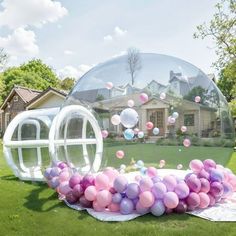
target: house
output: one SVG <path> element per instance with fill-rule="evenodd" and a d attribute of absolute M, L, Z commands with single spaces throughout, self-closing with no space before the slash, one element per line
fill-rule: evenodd
<path fill-rule="evenodd" d="M 37 109 L 56 107 L 61 106 L 67 94 L 66 92 L 55 89 L 50 87 L 44 91 L 37 90 L 15 85 L 10 92 L 2 104 L 0 110 L 0 132 L 2 137 L 8 125 L 13 118 L 19 113 L 26 110 Z"/>

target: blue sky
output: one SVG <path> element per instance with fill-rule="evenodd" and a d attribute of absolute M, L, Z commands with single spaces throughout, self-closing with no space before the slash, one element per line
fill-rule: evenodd
<path fill-rule="evenodd" d="M 210 65 L 217 59 L 213 48 L 214 46 L 210 40 L 196 40 L 192 37 L 197 25 L 210 20 L 214 12 L 214 6 L 217 1 L 213 0 L 136 0 L 58 0 L 54 1 L 48 0 L 0 0 L 0 47 L 4 47 L 11 56 L 9 65 L 17 65 L 31 58 L 40 58 L 47 63 L 52 66 L 61 77 L 69 75 L 79 77 L 87 70 L 93 66 L 110 58 L 124 53 L 128 47 L 137 47 L 142 52 L 155 52 L 175 56 L 181 58 L 190 62 L 197 66 L 207 73 L 215 72 Z"/>

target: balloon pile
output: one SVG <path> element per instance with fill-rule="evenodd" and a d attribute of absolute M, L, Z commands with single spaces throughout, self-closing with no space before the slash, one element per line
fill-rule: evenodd
<path fill-rule="evenodd" d="M 144 176 L 138 174 L 131 183 L 126 176 L 120 173 L 115 169 L 110 167 L 97 174 L 89 174 L 82 176 L 77 173 L 73 173 L 66 163 L 62 162 L 55 163 L 53 167 L 46 169 L 45 173 L 45 177 L 49 186 L 57 191 L 62 199 L 66 200 L 69 204 L 79 204 L 83 207 L 88 208 L 92 208 L 96 211 L 100 212 L 104 211 L 119 212 L 125 215 L 134 213 L 143 214 L 150 212 L 157 217 L 167 213 L 173 212 L 180 213 L 197 209 L 203 209 L 214 205 L 222 200 L 231 196 L 236 189 L 236 176 L 228 169 L 216 164 L 214 160 L 208 159 L 203 161 L 197 160 L 192 160 L 189 165 L 192 172 L 186 175 L 184 179 L 180 179 L 173 175 L 167 175 L 162 178 L 158 175 L 158 170 L 154 167 L 150 167 L 146 168 Z M 145 164 L 141 160 L 136 162 L 137 168 L 143 169 Z"/>

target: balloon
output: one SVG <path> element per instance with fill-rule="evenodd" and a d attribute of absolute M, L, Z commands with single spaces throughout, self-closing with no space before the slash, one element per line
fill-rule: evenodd
<path fill-rule="evenodd" d="M 128 215 L 126 214 L 130 214 L 132 213 L 134 209 L 134 205 L 132 201 L 133 200 L 127 199 L 129 198 L 126 198 L 122 199 L 122 200 L 120 204 L 120 210 L 121 214 Z"/>
<path fill-rule="evenodd" d="M 196 96 L 194 100 L 195 100 L 196 103 L 199 103 L 201 101 L 201 97 L 200 96 Z"/>
<path fill-rule="evenodd" d="M 127 140 L 132 140 L 134 137 L 134 131 L 131 129 L 126 129 L 123 134 L 124 134 L 124 138 Z"/>
<path fill-rule="evenodd" d="M 214 206 L 216 204 L 216 200 L 215 200 L 214 196 L 211 195 L 213 194 L 207 193 L 208 196 L 210 201 L 209 204 L 209 206 Z"/>
<path fill-rule="evenodd" d="M 216 168 L 216 164 L 214 160 L 210 159 L 207 159 L 203 161 L 204 167 L 206 171 L 207 169 L 207 171 L 211 169 L 212 168 Z"/>
<path fill-rule="evenodd" d="M 177 167 L 178 171 L 179 170 L 183 168 L 183 165 L 182 164 L 178 164 Z"/>
<path fill-rule="evenodd" d="M 75 175 L 72 175 L 69 181 L 69 186 L 72 188 L 74 188 L 74 186 L 80 183 L 82 179 L 82 176 L 78 174 L 73 174 Z"/>
<path fill-rule="evenodd" d="M 51 177 L 50 173 L 52 169 L 53 168 L 47 168 L 44 173 L 44 177 L 47 179 L 51 179 Z"/>
<path fill-rule="evenodd" d="M 92 206 L 92 201 L 88 201 L 85 197 L 86 196 L 82 195 L 79 200 L 80 205 L 83 207 L 87 208 L 91 208 Z"/>
<path fill-rule="evenodd" d="M 199 206 L 200 204 L 200 198 L 198 194 L 194 192 L 191 192 L 187 198 L 187 201 L 186 199 L 188 206 L 189 206 L 193 209 Z"/>
<path fill-rule="evenodd" d="M 96 198 L 97 192 L 97 188 L 96 190 L 95 186 L 90 186 L 88 187 L 87 187 L 84 193 L 85 198 L 90 201 L 94 201 Z"/>
<path fill-rule="evenodd" d="M 202 192 L 199 193 L 200 201 L 199 208 L 202 208 L 203 209 L 208 207 L 210 203 L 210 199 L 208 195 L 206 193 Z"/>
<path fill-rule="evenodd" d="M 149 177 L 151 178 L 157 176 L 157 169 L 154 167 L 148 167 L 146 172 Z"/>
<path fill-rule="evenodd" d="M 152 122 L 150 122 L 150 121 L 146 123 L 146 128 L 147 130 L 151 130 L 153 127 L 154 126 Z"/>
<path fill-rule="evenodd" d="M 187 211 L 187 204 L 184 202 L 186 201 L 180 200 L 177 206 L 174 210 L 176 213 L 181 213 L 179 214 L 184 213 Z"/>
<path fill-rule="evenodd" d="M 165 160 L 160 160 L 159 165 L 160 168 L 164 167 L 166 163 Z"/>
<path fill-rule="evenodd" d="M 138 122 L 139 117 L 137 112 L 133 109 L 131 108 L 127 108 L 123 110 L 120 115 L 120 120 L 123 126 L 127 128 L 133 128 Z"/>
<path fill-rule="evenodd" d="M 77 202 L 78 200 L 78 199 L 73 193 L 73 191 L 71 191 L 67 193 L 66 196 L 66 200 L 69 204 L 73 204 Z"/>
<path fill-rule="evenodd" d="M 59 176 L 59 175 L 61 171 L 61 169 L 57 167 L 53 167 L 52 169 L 51 167 L 50 176 L 53 177 Z"/>
<path fill-rule="evenodd" d="M 111 123 L 114 125 L 119 125 L 121 121 L 120 118 L 120 116 L 116 114 L 115 116 L 114 114 L 111 118 Z"/>
<path fill-rule="evenodd" d="M 190 168 L 193 172 L 198 173 L 204 168 L 204 166 L 202 162 L 203 161 L 197 160 L 199 159 L 195 159 L 191 161 L 189 165 Z"/>
<path fill-rule="evenodd" d="M 210 177 L 211 181 L 217 181 L 222 182 L 224 178 L 224 175 L 222 171 L 217 169 L 213 169 L 213 167 L 210 171 Z"/>
<path fill-rule="evenodd" d="M 172 209 L 176 208 L 179 202 L 179 199 L 176 193 L 174 192 L 168 192 L 164 194 L 163 201 L 166 207 Z"/>
<path fill-rule="evenodd" d="M 164 203 L 160 200 L 156 200 L 158 201 L 155 201 L 151 208 L 151 213 L 156 216 L 160 216 L 164 214 L 165 212 L 165 207 Z"/>
<path fill-rule="evenodd" d="M 208 193 L 210 189 L 210 183 L 207 179 L 203 178 L 200 178 L 201 186 L 200 192 Z"/>
<path fill-rule="evenodd" d="M 120 169 L 126 170 L 124 169 L 126 169 L 126 165 L 122 164 L 120 165 Z"/>
<path fill-rule="evenodd" d="M 198 173 L 198 177 L 200 178 L 204 178 L 208 180 L 210 179 L 210 174 L 204 169 L 203 169 Z M 204 167 L 205 169 L 205 166 Z"/>
<path fill-rule="evenodd" d="M 63 195 L 65 195 L 69 192 L 73 190 L 69 187 L 69 185 L 68 181 L 65 181 L 61 183 L 60 184 L 58 188 L 58 192 Z"/>
<path fill-rule="evenodd" d="M 129 184 L 128 185 L 126 191 L 126 196 L 130 199 L 134 199 L 138 197 L 140 192 L 140 189 L 138 184 L 136 183 L 131 183 Z"/>
<path fill-rule="evenodd" d="M 117 177 L 114 181 L 114 182 L 113 186 L 118 193 L 121 193 L 125 191 L 127 186 L 128 182 L 126 178 L 123 176 L 121 175 Z"/>
<path fill-rule="evenodd" d="M 144 166 L 144 162 L 142 160 L 138 160 L 136 163 L 136 165 L 140 168 Z"/>
<path fill-rule="evenodd" d="M 172 117 L 176 119 L 179 117 L 179 113 L 177 112 L 173 112 Z"/>
<path fill-rule="evenodd" d="M 139 199 L 142 206 L 146 208 L 151 207 L 154 202 L 154 200 L 155 200 L 153 195 L 152 192 L 148 191 L 146 191 L 142 192 L 139 196 Z"/>
<path fill-rule="evenodd" d="M 82 196 L 84 192 L 82 186 L 79 184 L 78 184 L 74 186 L 73 191 L 74 196 L 78 198 Z"/>
<path fill-rule="evenodd" d="M 135 181 L 138 182 L 142 179 L 142 176 L 140 175 L 136 175 L 135 177 Z"/>
<path fill-rule="evenodd" d="M 163 182 L 166 186 L 168 191 L 173 191 L 177 184 L 176 178 L 174 176 L 168 175 L 163 178 Z"/>
<path fill-rule="evenodd" d="M 111 82 L 107 82 L 106 84 L 106 88 L 109 90 L 113 88 L 113 83 Z"/>
<path fill-rule="evenodd" d="M 220 197 L 223 195 L 224 191 L 223 185 L 221 183 L 217 182 L 212 182 L 210 186 L 210 192 L 215 198 Z"/>
<path fill-rule="evenodd" d="M 122 159 L 124 156 L 125 155 L 123 150 L 118 150 L 116 153 L 116 157 L 120 159 Z"/>
<path fill-rule="evenodd" d="M 142 178 L 139 183 L 140 188 L 142 192 L 146 191 L 150 191 L 153 185 L 153 183 L 151 179 L 149 178 Z"/>
<path fill-rule="evenodd" d="M 170 124 L 174 124 L 176 121 L 177 120 L 173 117 L 169 116 L 168 119 L 168 123 Z"/>
<path fill-rule="evenodd" d="M 59 168 L 62 169 L 67 168 L 69 166 L 64 162 L 60 162 L 58 165 Z"/>
<path fill-rule="evenodd" d="M 181 126 L 181 130 L 184 134 L 187 130 L 187 127 L 185 126 Z"/>
<path fill-rule="evenodd" d="M 105 211 L 105 207 L 100 206 L 97 201 L 93 201 L 92 206 L 93 204 L 93 209 L 97 212 L 101 212 Z"/>
<path fill-rule="evenodd" d="M 137 128 L 134 129 L 134 133 L 136 136 L 139 132 L 139 129 Z"/>
<path fill-rule="evenodd" d="M 105 175 L 109 178 L 109 182 L 112 183 L 113 183 L 114 179 L 119 175 L 119 173 L 116 169 L 110 168 L 111 169 L 108 168 L 104 170 L 103 173 Z"/>
<path fill-rule="evenodd" d="M 142 205 L 139 200 L 136 204 L 136 209 L 137 213 L 142 215 L 147 214 L 150 210 L 150 208 L 144 207 Z"/>
<path fill-rule="evenodd" d="M 143 131 L 139 131 L 138 134 L 138 138 L 140 138 L 140 139 L 144 137 L 144 132 Z"/>
<path fill-rule="evenodd" d="M 232 196 L 234 191 L 233 192 L 233 188 L 231 184 L 226 182 L 224 182 L 222 183 L 224 191 L 224 192 L 222 196 L 222 198 L 227 198 Z"/>
<path fill-rule="evenodd" d="M 102 130 L 101 133 L 103 138 L 107 138 L 109 133 L 108 132 L 107 130 Z"/>
<path fill-rule="evenodd" d="M 167 191 L 166 185 L 161 182 L 158 182 L 154 184 L 152 188 L 152 192 L 154 195 L 156 199 L 161 199 L 165 196 L 164 195 Z"/>
<path fill-rule="evenodd" d="M 96 200 L 97 198 L 97 203 L 102 207 L 106 207 L 111 203 L 112 199 L 112 194 L 107 190 L 102 190 L 98 192 L 97 191 Z"/>
<path fill-rule="evenodd" d="M 60 182 L 67 181 L 69 181 L 70 177 L 70 173 L 67 171 L 61 171 L 60 175 L 59 173 L 59 178 Z"/>
<path fill-rule="evenodd" d="M 161 182 L 162 181 L 160 177 L 156 176 L 152 177 L 152 182 L 154 183 Z"/>
<path fill-rule="evenodd" d="M 89 186 L 94 185 L 95 183 L 95 179 L 93 175 L 91 174 L 86 174 L 83 178 L 80 183 L 84 190 Z"/>
<path fill-rule="evenodd" d="M 111 203 L 108 207 L 108 209 L 112 212 L 119 212 L 120 208 L 120 205 L 115 203 Z"/>
<path fill-rule="evenodd" d="M 155 127 L 153 130 L 153 134 L 156 135 L 158 135 L 160 131 L 159 132 L 159 128 Z"/>
<path fill-rule="evenodd" d="M 109 187 L 109 180 L 108 176 L 102 173 L 101 173 L 97 175 L 95 179 L 95 186 L 97 190 L 99 190 L 108 189 Z"/>
<path fill-rule="evenodd" d="M 58 177 L 54 177 L 50 180 L 49 181 L 49 186 L 54 189 L 56 189 L 60 184 L 59 178 Z"/>
<path fill-rule="evenodd" d="M 160 99 L 163 100 L 166 98 L 166 95 L 163 91 L 160 95 Z"/>
<path fill-rule="evenodd" d="M 140 100 L 142 104 L 146 103 L 148 100 L 149 99 L 147 94 L 145 93 L 141 93 L 139 97 Z"/>
<path fill-rule="evenodd" d="M 122 195 L 119 193 L 115 193 L 112 197 L 112 202 L 115 203 L 120 203 L 122 199 Z"/>
<path fill-rule="evenodd" d="M 134 105 L 134 101 L 130 99 L 131 100 L 128 100 L 127 104 L 129 107 L 133 107 Z"/>
<path fill-rule="evenodd" d="M 179 199 L 183 199 L 187 197 L 188 196 L 190 191 L 189 188 L 185 182 L 181 182 L 177 184 L 174 190 L 177 195 L 178 195 Z"/>
<path fill-rule="evenodd" d="M 187 179 L 186 184 L 187 184 L 191 191 L 196 192 L 196 193 L 200 191 L 201 187 L 201 181 L 194 175 L 192 175 Z"/>
<path fill-rule="evenodd" d="M 183 145 L 186 147 L 190 147 L 191 143 L 191 141 L 190 140 L 186 138 L 185 140 L 184 138 Z"/>

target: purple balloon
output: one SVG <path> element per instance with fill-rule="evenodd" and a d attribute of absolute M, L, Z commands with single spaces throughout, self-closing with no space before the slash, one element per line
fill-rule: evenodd
<path fill-rule="evenodd" d="M 139 200 L 136 204 L 136 209 L 137 213 L 141 214 L 142 215 L 147 214 L 150 210 L 150 208 L 143 207 L 140 202 Z"/>
<path fill-rule="evenodd" d="M 200 198 L 198 194 L 194 192 L 191 192 L 187 198 L 187 201 L 186 199 L 188 206 L 188 208 L 191 208 L 189 209 L 193 208 L 193 209 L 199 206 L 200 204 Z"/>
<path fill-rule="evenodd" d="M 156 176 L 152 178 L 152 180 L 154 184 L 161 181 L 161 178 L 157 176 Z"/>
<path fill-rule="evenodd" d="M 213 169 L 213 167 L 210 171 L 210 175 L 211 181 L 217 181 L 222 182 L 224 178 L 224 175 L 222 171 L 218 169 Z"/>
<path fill-rule="evenodd" d="M 190 189 L 191 191 L 195 192 L 199 192 L 201 188 L 201 181 L 195 176 L 194 175 L 190 176 L 187 180 L 186 183 Z"/>
<path fill-rule="evenodd" d="M 223 185 L 221 183 L 217 182 L 212 182 L 210 186 L 210 192 L 215 198 L 219 198 L 223 195 L 224 191 Z"/>
<path fill-rule="evenodd" d="M 52 169 L 53 168 L 47 168 L 44 173 L 44 177 L 49 180 L 50 178 L 51 180 L 51 176 L 50 173 Z"/>
<path fill-rule="evenodd" d="M 69 186 L 72 188 L 74 188 L 74 186 L 80 183 L 82 179 L 81 175 L 77 174 L 75 174 L 70 178 L 69 182 Z"/>
<path fill-rule="evenodd" d="M 70 191 L 70 192 L 66 194 L 66 201 L 71 204 L 73 204 L 77 202 L 78 200 L 78 199 L 73 193 L 73 191 Z"/>
<path fill-rule="evenodd" d="M 115 193 L 112 197 L 112 202 L 115 203 L 120 203 L 122 199 L 122 195 L 119 193 Z"/>
<path fill-rule="evenodd" d="M 208 193 L 210 189 L 210 183 L 207 179 L 203 178 L 200 178 L 201 183 L 201 187 L 200 192 Z"/>
<path fill-rule="evenodd" d="M 95 179 L 93 175 L 89 174 L 88 174 L 84 176 L 80 183 L 82 186 L 84 190 L 89 186 L 90 186 L 94 185 L 95 181 Z"/>
<path fill-rule="evenodd" d="M 57 166 L 61 169 L 63 169 L 69 166 L 64 162 L 59 162 L 61 163 L 57 163 L 59 164 Z"/>
<path fill-rule="evenodd" d="M 133 212 L 134 208 L 134 206 L 133 201 L 127 198 L 126 198 L 122 199 L 122 200 L 120 204 L 120 210 L 121 214 L 125 215 L 130 214 Z"/>
<path fill-rule="evenodd" d="M 166 184 L 161 183 L 163 182 L 157 182 L 159 183 L 155 183 L 152 188 L 152 192 L 156 199 L 163 199 L 164 195 L 167 191 L 167 189 L 165 185 Z"/>
<path fill-rule="evenodd" d="M 138 184 L 136 183 L 131 183 L 129 184 L 128 185 L 126 191 L 126 195 L 129 199 L 133 199 L 137 198 L 140 192 L 140 189 Z"/>
<path fill-rule="evenodd" d="M 171 175 L 168 175 L 163 178 L 163 183 L 165 184 L 168 191 L 173 191 L 176 185 L 177 185 L 177 181 L 175 177 Z"/>
<path fill-rule="evenodd" d="M 186 183 L 182 182 L 181 182 L 177 184 L 174 190 L 177 195 L 178 195 L 179 199 L 183 199 L 187 197 L 188 196 L 190 191 L 188 185 Z"/>
<path fill-rule="evenodd" d="M 78 198 L 82 196 L 84 192 L 84 191 L 81 185 L 79 184 L 78 184 L 74 186 L 73 191 L 74 196 Z"/>
<path fill-rule="evenodd" d="M 79 202 L 81 206 L 87 208 L 91 208 L 92 206 L 92 201 L 88 201 L 85 197 L 84 195 L 80 197 Z"/>
<path fill-rule="evenodd" d="M 54 189 L 58 187 L 60 184 L 59 178 L 57 177 L 53 177 L 49 182 L 50 187 Z"/>
<path fill-rule="evenodd" d="M 121 193 L 125 191 L 127 186 L 128 182 L 126 178 L 123 176 L 121 175 L 117 177 L 116 178 L 114 181 L 114 182 L 113 186 L 115 190 L 119 193 Z"/>
<path fill-rule="evenodd" d="M 222 196 L 222 198 L 227 198 L 231 196 L 232 196 L 233 192 L 234 192 L 233 189 L 232 185 L 230 183 L 224 182 L 222 183 L 224 191 L 224 192 Z"/>
<path fill-rule="evenodd" d="M 164 214 L 165 212 L 165 206 L 162 200 L 159 200 L 155 201 L 151 208 L 151 213 L 156 216 L 160 216 Z"/>
<path fill-rule="evenodd" d="M 186 203 L 184 203 L 186 202 L 182 200 L 180 201 L 179 202 L 179 203 L 175 209 L 173 210 L 177 213 L 185 213 L 187 211 L 187 207 L 188 208 Z"/>
<path fill-rule="evenodd" d="M 210 179 L 210 174 L 204 169 L 203 169 L 198 173 L 198 177 L 200 178 L 204 178 L 208 180 Z"/>
<path fill-rule="evenodd" d="M 61 169 L 57 167 L 53 167 L 50 172 L 50 176 L 53 177 L 59 176 L 59 175 L 61 171 Z"/>
<path fill-rule="evenodd" d="M 210 159 L 207 159 L 203 161 L 204 167 L 206 171 L 207 169 L 207 171 L 211 169 L 212 168 L 216 168 L 216 164 L 214 160 Z"/>

